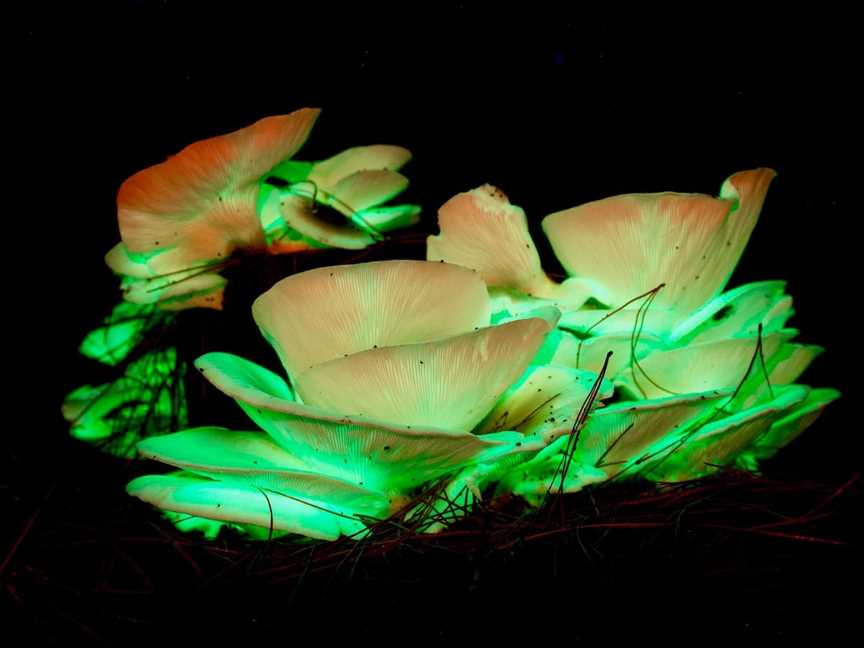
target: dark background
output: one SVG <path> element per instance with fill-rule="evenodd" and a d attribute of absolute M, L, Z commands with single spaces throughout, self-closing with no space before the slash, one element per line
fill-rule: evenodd
<path fill-rule="evenodd" d="M 95 10 L 31 4 L 16 27 L 8 73 L 13 177 L 7 178 L 6 321 L 12 324 L 12 386 L 7 395 L 5 492 L 10 510 L 0 552 L 16 548 L 2 576 L 13 612 L 38 644 L 75 634 L 107 640 L 163 630 L 172 619 L 190 633 L 211 617 L 260 637 L 310 620 L 273 604 L 283 593 L 268 591 L 266 602 L 237 588 L 194 605 L 195 578 L 159 573 L 157 593 L 143 601 L 104 602 L 87 589 L 100 558 L 64 548 L 62 569 L 47 559 L 63 541 L 58 510 L 75 505 L 97 527 L 105 504 L 92 493 L 121 492 L 127 470 L 68 440 L 58 407 L 66 391 L 90 379 L 76 345 L 118 298 L 116 284 L 101 257 L 118 239 L 114 198 L 124 178 L 201 138 L 237 129 L 262 117 L 314 105 L 324 110 L 300 159 L 320 159 L 351 145 L 392 142 L 412 149 L 410 198 L 426 208 L 425 228 L 434 229 L 434 210 L 453 194 L 490 181 L 526 210 L 534 226 L 548 213 L 616 193 L 670 190 L 716 193 L 725 177 L 738 170 L 768 165 L 779 172 L 733 282 L 780 278 L 788 280 L 803 340 L 829 349 L 804 376 L 807 384 L 838 387 L 844 394 L 811 430 L 768 467 L 780 476 L 842 483 L 860 470 L 861 426 L 855 418 L 859 357 L 860 206 L 852 202 L 860 169 L 860 105 L 854 100 L 861 71 L 850 15 L 827 8 L 764 11 L 725 4 L 708 16 L 678 12 L 637 14 L 617 3 L 590 10 L 541 3 L 485 8 L 469 3 L 338 4 L 121 2 Z M 410 588 L 380 595 L 380 628 L 399 627 L 406 614 L 423 616 L 423 636 L 455 638 L 454 606 L 477 634 L 503 632 L 502 618 L 517 613 L 523 633 L 540 619 L 590 610 L 577 636 L 605 636 L 633 614 L 646 630 L 675 623 L 736 637 L 780 637 L 806 630 L 831 633 L 852 622 L 844 589 L 861 577 L 855 511 L 844 510 L 832 530 L 854 546 L 816 549 L 787 541 L 752 546 L 701 539 L 682 549 L 660 544 L 641 560 L 640 548 L 589 568 L 574 560 L 563 599 L 540 558 L 511 570 L 489 569 L 478 587 L 475 567 L 454 569 L 453 586 L 417 578 Z M 364 608 L 363 620 L 352 620 L 363 637 L 378 636 L 377 617 Z M 345 612 L 331 601 L 326 613 L 331 623 Z M 561 626 L 543 624 L 539 635 Z"/>

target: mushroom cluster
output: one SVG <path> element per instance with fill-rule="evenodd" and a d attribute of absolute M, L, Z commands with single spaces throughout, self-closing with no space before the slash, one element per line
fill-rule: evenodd
<path fill-rule="evenodd" d="M 285 115 L 267 117 L 237 131 L 193 143 L 161 163 L 134 174 L 121 185 L 117 199 L 119 226 L 122 240 L 106 256 L 106 263 L 121 277 L 125 300 L 139 304 L 157 304 L 162 308 L 176 310 L 197 307 L 221 309 L 225 279 L 219 274 L 236 251 L 281 254 L 325 247 L 360 249 L 379 240 L 384 232 L 415 223 L 420 209 L 413 205 L 383 205 L 407 188 L 408 179 L 397 171 L 412 158 L 408 150 L 398 146 L 380 145 L 353 147 L 316 164 L 292 159 L 303 145 L 321 111 L 307 108 Z M 316 215 L 320 207 L 332 208 L 344 216 L 343 222 L 333 223 Z"/>
<path fill-rule="evenodd" d="M 527 316 L 537 308 L 556 307 L 563 313 L 545 348 L 547 364 L 598 372 L 611 351 L 605 375 L 614 383 L 613 400 L 590 415 L 576 442 L 563 434 L 535 457 L 502 476 L 503 487 L 533 499 L 551 490 L 576 491 L 588 484 L 637 475 L 664 482 L 694 479 L 730 466 L 751 470 L 801 433 L 839 392 L 793 384 L 823 348 L 791 341 L 798 331 L 786 326 L 794 311 L 783 281 L 761 281 L 724 290 L 758 220 L 774 172 L 768 168 L 736 173 L 724 182 L 718 196 L 676 193 L 632 194 L 607 198 L 548 215 L 541 226 L 568 276 L 561 284 L 553 281 L 544 272 L 524 214 L 497 189 L 486 186 L 455 196 L 439 210 L 440 234 L 428 238 L 428 259 L 455 262 L 480 272 L 498 309 L 492 319 L 499 322 Z"/>
<path fill-rule="evenodd" d="M 81 353 L 119 371 L 115 381 L 80 386 L 68 395 L 62 409 L 72 435 L 120 456 L 134 455 L 134 445 L 140 438 L 174 429 L 186 423 L 186 404 L 181 385 L 186 367 L 173 348 L 142 349 L 144 339 L 161 336 L 175 311 L 197 308 L 221 309 L 227 281 L 220 273 L 242 254 L 286 254 L 324 248 L 361 249 L 383 239 L 384 233 L 416 223 L 421 208 L 410 204 L 387 204 L 407 187 L 408 179 L 397 171 L 411 159 L 411 152 L 399 146 L 375 145 L 350 148 L 320 162 L 306 162 L 293 159 L 308 137 L 320 111 L 306 108 L 284 115 L 267 117 L 237 131 L 193 143 L 165 161 L 135 173 L 122 184 L 116 198 L 121 241 L 106 254 L 107 265 L 120 276 L 124 299 L 98 328 L 88 334 L 80 347 Z"/>
<path fill-rule="evenodd" d="M 220 428 L 200 428 L 147 439 L 137 445 L 142 455 L 182 469 L 180 474 L 143 476 L 128 486 L 129 493 L 172 512 L 327 539 L 361 533 L 367 520 L 385 518 L 404 506 L 419 486 L 451 475 L 468 466 L 483 465 L 534 452 L 545 445 L 540 435 L 511 430 L 491 431 L 488 422 L 501 408 L 532 412 L 555 386 L 565 386 L 570 404 L 582 401 L 591 386 L 588 372 L 550 370 L 530 392 L 510 389 L 530 367 L 558 318 L 556 309 L 542 309 L 533 316 L 492 326 L 491 303 L 484 283 L 476 272 L 453 264 L 403 260 L 317 268 L 285 278 L 255 301 L 252 312 L 265 339 L 273 346 L 284 368 L 284 377 L 232 354 L 213 352 L 200 357 L 195 365 L 214 386 L 234 399 L 262 431 L 231 431 Z"/>
<path fill-rule="evenodd" d="M 209 382 L 235 400 L 259 430 L 197 428 L 142 440 L 137 447 L 142 456 L 170 465 L 176 472 L 143 476 L 128 484 L 129 493 L 170 513 L 188 529 L 228 523 L 257 537 L 294 533 L 321 539 L 364 536 L 376 522 L 398 515 L 421 520 L 420 529 L 434 533 L 467 513 L 480 499 L 510 492 L 537 506 L 549 495 L 638 477 L 657 482 L 691 481 L 731 467 L 750 470 L 799 435 L 839 393 L 832 389 L 813 389 L 795 382 L 822 348 L 792 341 L 798 332 L 786 326 L 794 311 L 783 281 L 763 281 L 725 289 L 756 224 L 774 171 L 761 169 L 734 174 L 722 184 L 719 196 L 669 193 L 624 195 L 600 200 L 547 216 L 541 225 L 568 276 L 559 283 L 544 272 L 523 211 L 489 185 L 453 197 L 439 210 L 440 233 L 428 238 L 427 261 L 387 261 L 317 268 L 282 279 L 253 303 L 253 317 L 283 366 L 281 375 L 237 356 L 219 352 L 204 354 L 195 364 Z M 432 505 L 418 507 L 416 496 L 431 484 L 439 487 Z"/>

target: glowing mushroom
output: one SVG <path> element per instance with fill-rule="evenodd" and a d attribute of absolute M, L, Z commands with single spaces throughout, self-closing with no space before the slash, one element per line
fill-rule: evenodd
<path fill-rule="evenodd" d="M 758 458 L 772 455 L 782 443 L 793 439 L 837 394 L 832 390 L 815 390 L 819 397 L 810 400 L 807 388 L 793 384 L 821 349 L 792 342 L 798 331 L 785 327 L 794 310 L 783 281 L 758 281 L 723 292 L 757 221 L 774 172 L 768 168 L 735 173 L 722 184 L 719 197 L 679 193 L 631 194 L 598 200 L 546 216 L 542 226 L 569 277 L 562 283 L 553 282 L 543 271 L 522 210 L 510 204 L 502 193 L 488 185 L 454 197 L 439 210 L 440 234 L 428 238 L 427 256 L 475 268 L 485 281 L 493 303 L 493 321 L 504 322 L 529 317 L 541 306 L 552 303 L 562 311 L 556 330 L 549 334 L 535 361 L 558 371 L 599 371 L 603 366 L 616 388 L 608 406 L 592 412 L 579 431 L 572 427 L 573 415 L 559 429 L 543 427 L 543 438 L 560 437 L 527 461 L 510 463 L 507 470 L 486 472 L 480 480 L 499 479 L 500 485 L 535 502 L 540 495 L 555 490 L 571 491 L 618 476 L 642 475 L 654 479 L 691 479 L 712 472 L 699 465 L 700 457 L 754 468 Z M 658 445 L 676 456 L 664 468 L 648 469 Z M 687 411 L 689 423 L 670 423 L 676 412 Z M 608 470 L 609 455 L 628 470 Z"/>
<path fill-rule="evenodd" d="M 526 431 L 477 428 L 528 368 L 557 319 L 557 312 L 490 327 L 490 304 L 481 278 L 473 271 L 456 265 L 418 261 L 389 261 L 317 269 L 284 278 L 257 300 L 252 311 L 265 337 L 274 346 L 286 370 L 287 379 L 242 358 L 223 353 L 208 353 L 196 362 L 204 377 L 238 403 L 263 432 L 233 432 L 209 427 L 142 441 L 139 447 L 143 454 L 198 476 L 147 476 L 130 484 L 129 493 L 168 510 L 218 520 L 261 527 L 264 521 L 273 529 L 326 538 L 361 533 L 364 520 L 391 515 L 418 487 L 468 466 L 486 464 L 523 451 Z M 521 394 L 510 399 L 523 410 L 546 396 Z M 267 499 L 280 505 L 266 510 Z M 298 512 L 298 501 L 310 508 Z"/>
<path fill-rule="evenodd" d="M 220 309 L 226 281 L 218 274 L 237 251 L 283 254 L 319 247 L 363 248 L 381 239 L 381 233 L 415 223 L 420 209 L 413 205 L 383 205 L 407 186 L 408 180 L 396 171 L 410 159 L 410 152 L 401 147 L 381 145 L 352 148 L 316 164 L 292 159 L 308 137 L 320 111 L 307 108 L 288 114 L 264 118 L 245 128 L 191 144 L 165 161 L 136 173 L 121 185 L 117 200 L 121 242 L 106 255 L 106 263 L 123 278 L 124 297 L 135 304 L 156 304 L 165 309 L 207 308 Z M 342 215 L 342 223 L 333 223 L 316 213 L 319 206 L 331 207 Z"/>

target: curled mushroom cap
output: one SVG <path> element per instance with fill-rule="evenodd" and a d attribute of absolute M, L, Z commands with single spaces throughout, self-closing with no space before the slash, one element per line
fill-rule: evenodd
<path fill-rule="evenodd" d="M 295 376 L 314 365 L 346 355 L 378 347 L 423 342 L 467 332 L 489 324 L 490 306 L 484 283 L 477 274 L 468 269 L 450 264 L 408 260 L 397 260 L 317 268 L 284 278 L 255 300 L 252 308 L 254 317 L 265 338 L 274 346 L 289 375 Z"/>
<path fill-rule="evenodd" d="M 662 284 L 653 305 L 679 313 L 690 313 L 718 294 L 724 288 L 746 245 L 758 219 L 769 186 L 776 173 L 772 170 L 763 168 L 734 174 L 724 182 L 717 198 L 700 194 L 663 193 L 622 195 L 596 201 L 549 215 L 543 221 L 543 228 L 563 266 L 571 276 L 591 278 L 598 285 L 597 300 L 613 309 Z"/>
<path fill-rule="evenodd" d="M 515 290 L 531 297 L 545 300 L 550 304 L 563 310 L 576 309 L 590 297 L 590 290 L 586 283 L 580 280 L 557 283 L 551 280 L 542 269 L 538 252 L 529 233 L 525 212 L 520 208 L 511 204 L 505 194 L 491 185 L 484 185 L 476 189 L 458 194 L 445 203 L 438 211 L 439 234 L 427 238 L 427 260 L 444 261 L 475 269 L 492 289 Z"/>
<path fill-rule="evenodd" d="M 412 224 L 417 220 L 419 208 L 412 205 L 382 206 L 407 188 L 409 181 L 397 171 L 411 159 L 411 153 L 406 148 L 389 145 L 373 145 L 351 148 L 318 163 L 297 163 L 290 161 L 274 169 L 273 175 L 289 183 L 287 189 L 269 192 L 261 204 L 262 221 L 269 235 L 284 237 L 286 232 L 319 245 L 349 249 L 362 249 L 380 239 L 384 232 Z M 320 218 L 315 211 L 321 206 L 332 208 L 346 218 L 341 223 Z"/>
<path fill-rule="evenodd" d="M 289 114 L 264 118 L 245 128 L 191 144 L 165 161 L 136 173 L 122 184 L 117 199 L 120 231 L 126 250 L 134 255 L 146 255 L 149 268 L 157 273 L 190 267 L 228 257 L 238 247 L 250 248 L 263 247 L 264 240 L 256 210 L 258 182 L 281 162 L 293 156 L 305 142 L 320 111 L 306 108 Z"/>
<path fill-rule="evenodd" d="M 122 241 L 106 254 L 106 263 L 123 278 L 124 299 L 137 304 L 156 304 L 168 310 L 201 307 L 220 309 L 226 281 L 218 274 L 237 250 L 278 254 L 292 253 L 318 247 L 363 248 L 380 240 L 386 232 L 416 223 L 420 209 L 413 205 L 384 205 L 408 186 L 408 179 L 397 172 L 412 156 L 408 150 L 398 146 L 380 145 L 353 147 L 320 162 L 303 162 L 292 159 L 308 137 L 320 111 L 307 108 L 284 115 L 267 117 L 237 131 L 196 142 L 164 161 L 134 174 L 121 185 L 117 198 L 118 220 Z M 341 214 L 341 223 L 320 216 L 318 209 L 328 207 Z"/>

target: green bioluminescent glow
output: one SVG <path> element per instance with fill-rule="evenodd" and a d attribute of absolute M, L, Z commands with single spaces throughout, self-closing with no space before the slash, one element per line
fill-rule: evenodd
<path fill-rule="evenodd" d="M 171 315 L 157 310 L 153 306 L 121 302 L 112 311 L 101 326 L 87 334 L 80 346 L 80 354 L 111 366 L 115 366 L 125 360 L 150 330 L 169 321 Z"/>
<path fill-rule="evenodd" d="M 288 380 L 246 360 L 224 353 L 209 353 L 196 362 L 204 377 L 236 401 L 264 432 L 232 432 L 210 427 L 147 440 L 138 445 L 143 454 L 202 477 L 193 484 L 152 475 L 129 484 L 131 493 L 168 510 L 206 518 L 261 526 L 263 512 L 273 510 L 270 527 L 325 539 L 362 533 L 365 521 L 386 517 L 405 504 L 415 489 L 471 465 L 491 463 L 538 448 L 526 443 L 522 433 L 512 430 L 471 433 L 528 366 L 557 320 L 557 312 L 490 327 L 490 303 L 482 281 L 476 273 L 456 265 L 421 261 L 389 261 L 316 269 L 285 278 L 257 300 L 252 308 L 257 323 L 285 366 Z M 370 389 L 357 399 L 356 371 L 366 374 Z M 520 394 L 521 406 L 533 410 L 533 396 Z"/>
<path fill-rule="evenodd" d="M 348 249 L 364 248 L 382 238 L 384 232 L 414 224 L 418 220 L 420 209 L 415 205 L 382 206 L 408 187 L 408 179 L 397 171 L 411 159 L 411 153 L 402 147 L 379 145 L 348 149 L 322 162 L 306 163 L 289 160 L 271 170 L 270 176 L 287 184 L 282 189 L 267 181 L 263 182 L 259 195 L 258 210 L 269 245 L 288 239 L 292 245 L 305 244 L 311 247 L 336 247 Z M 346 218 L 340 225 L 316 216 L 318 206 L 329 207 Z"/>
<path fill-rule="evenodd" d="M 755 471 L 758 459 L 767 458 L 798 435 L 839 393 L 792 384 L 822 349 L 790 342 L 798 332 L 785 326 L 794 311 L 782 281 L 755 282 L 722 293 L 755 225 L 774 171 L 759 169 L 735 174 L 725 181 L 717 198 L 695 194 L 635 194 L 603 199 L 546 217 L 543 229 L 569 277 L 555 289 L 544 286 L 522 212 L 489 186 L 453 197 L 439 212 L 440 234 L 429 238 L 428 258 L 460 263 L 481 273 L 495 299 L 495 321 L 509 321 L 550 302 L 563 311 L 556 331 L 549 335 L 538 357 L 542 362 L 597 372 L 612 351 L 605 375 L 614 382 L 617 403 L 591 413 L 575 447 L 567 443 L 571 429 L 500 479 L 499 488 L 536 500 L 550 490 L 574 491 L 593 483 L 636 476 L 665 481 L 694 479 L 731 464 Z M 573 308 L 560 296 L 570 284 L 569 295 L 580 294 L 584 303 Z M 689 423 L 675 419 L 677 413 L 690 412 Z"/>
<path fill-rule="evenodd" d="M 239 404 L 260 431 L 196 428 L 141 441 L 141 455 L 169 465 L 180 472 L 142 477 L 129 484 L 129 493 L 172 513 L 181 524 L 212 537 L 224 523 L 258 538 L 291 532 L 321 539 L 363 536 L 372 524 L 397 512 L 426 533 L 439 531 L 465 515 L 487 493 L 513 493 L 538 506 L 549 495 L 637 478 L 666 482 L 701 478 L 731 466 L 751 470 L 799 435 L 839 393 L 793 383 L 822 349 L 792 342 L 798 332 L 786 326 L 794 311 L 783 281 L 758 282 L 723 291 L 758 219 L 773 171 L 762 169 L 734 174 L 722 186 L 719 197 L 670 193 L 617 196 L 547 216 L 542 226 L 569 277 L 558 284 L 544 273 L 523 212 L 489 185 L 454 197 L 439 211 L 440 234 L 428 238 L 428 261 L 388 261 L 319 268 L 284 278 L 254 302 L 252 315 L 284 367 L 284 376 L 227 353 L 207 353 L 195 363 L 206 379 Z M 272 172 L 286 184 L 266 190 L 265 211 L 294 231 L 299 241 L 318 231 L 293 211 L 304 182 L 314 189 L 310 199 L 327 205 L 342 180 L 331 173 L 335 157 L 321 164 L 286 162 Z M 369 152 L 348 150 L 340 162 L 349 167 Z M 395 169 L 402 159 L 399 149 L 383 148 Z M 433 500 L 414 499 L 432 485 L 441 486 Z M 382 175 L 380 196 L 389 196 L 393 186 Z"/>
<path fill-rule="evenodd" d="M 122 241 L 105 256 L 108 264 L 120 277 L 125 300 L 139 304 L 153 304 L 172 311 L 198 307 L 221 309 L 225 280 L 220 274 L 236 250 L 282 254 L 323 247 L 361 249 L 382 238 L 384 232 L 414 224 L 420 211 L 415 205 L 383 206 L 407 187 L 408 179 L 397 172 L 412 156 L 408 150 L 395 146 L 376 145 L 351 148 L 316 164 L 292 159 L 307 139 L 320 111 L 306 108 L 289 114 L 264 118 L 244 129 L 191 144 L 164 162 L 136 173 L 122 184 L 118 194 L 118 218 Z M 317 206 L 330 207 L 344 216 L 343 224 L 332 224 L 316 215 Z"/>
<path fill-rule="evenodd" d="M 86 336 L 80 347 L 81 354 L 115 367 L 160 337 L 159 330 L 175 312 L 195 308 L 221 309 L 227 280 L 219 273 L 240 261 L 235 252 L 281 254 L 331 247 L 359 250 L 381 240 L 387 232 L 412 225 L 418 220 L 420 208 L 409 204 L 386 204 L 408 186 L 408 179 L 397 171 L 411 159 L 411 152 L 398 146 L 380 145 L 353 147 L 320 162 L 303 162 L 292 159 L 308 137 L 320 111 L 306 108 L 290 114 L 268 117 L 238 131 L 193 143 L 166 161 L 136 173 L 121 185 L 117 199 L 121 241 L 105 255 L 107 264 L 120 278 L 124 300 L 101 325 Z M 139 371 L 136 364 L 111 385 L 85 386 L 69 395 L 63 413 L 73 424 L 72 434 L 78 438 L 113 442 L 102 446 L 117 450 L 117 435 L 123 436 L 122 452 L 148 434 L 169 432 L 177 427 L 158 427 L 166 421 L 185 421 L 185 405 L 179 380 L 173 380 L 176 413 L 151 407 L 160 371 L 149 371 L 138 393 L 130 374 Z M 342 223 L 323 218 L 320 209 L 336 212 Z M 154 416 L 134 414 L 149 410 Z"/>
<path fill-rule="evenodd" d="M 183 380 L 184 366 L 178 360 L 176 350 L 169 348 L 149 352 L 127 365 L 121 375 L 115 381 L 94 386 L 84 385 L 68 394 L 63 405 L 63 415 L 71 424 L 70 433 L 76 438 L 98 445 L 115 454 L 122 456 L 134 456 L 136 443 L 145 436 L 164 433 L 187 425 L 188 419 Z"/>

